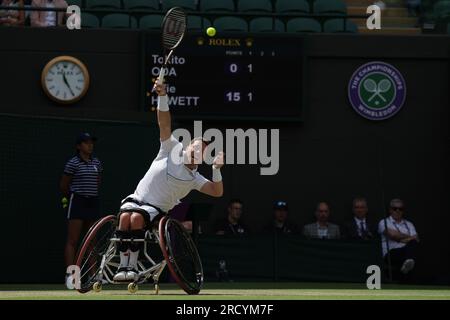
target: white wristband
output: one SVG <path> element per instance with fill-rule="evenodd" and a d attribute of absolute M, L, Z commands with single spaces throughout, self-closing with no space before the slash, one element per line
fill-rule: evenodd
<path fill-rule="evenodd" d="M 158 96 L 158 101 L 157 108 L 158 110 L 166 112 L 169 111 L 168 98 L 168 96 L 166 95 L 162 96 Z"/>
<path fill-rule="evenodd" d="M 212 167 L 212 181 L 214 182 L 218 182 L 222 181 L 222 177 L 221 175 L 220 168 L 215 168 L 214 164 Z"/>

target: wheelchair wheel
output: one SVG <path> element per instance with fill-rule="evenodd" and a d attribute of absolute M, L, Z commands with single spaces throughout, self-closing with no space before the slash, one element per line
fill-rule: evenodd
<path fill-rule="evenodd" d="M 167 217 L 163 217 L 160 221 L 159 226 L 160 246 L 171 275 L 181 288 L 188 294 L 198 294 L 203 284 L 203 270 L 200 258 L 194 242 L 189 234 L 180 222 L 176 220 Z"/>
<path fill-rule="evenodd" d="M 116 216 L 110 215 L 101 219 L 92 226 L 84 238 L 77 257 L 76 265 L 80 267 L 80 289 L 77 290 L 81 293 L 85 293 L 93 289 L 93 285 L 98 281 L 97 277 L 102 259 L 103 256 L 110 247 L 110 239 L 112 238 L 116 228 Z"/>

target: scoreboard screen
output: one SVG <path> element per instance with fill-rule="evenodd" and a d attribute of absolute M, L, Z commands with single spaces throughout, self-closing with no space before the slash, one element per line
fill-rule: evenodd
<path fill-rule="evenodd" d="M 281 121 L 301 121 L 303 105 L 303 43 L 302 38 L 254 35 L 231 35 L 210 37 L 200 35 L 187 35 L 172 56 L 165 72 L 170 107 L 176 119 L 218 119 Z M 159 34 L 146 34 L 145 66 L 146 70 L 146 109 L 155 111 L 157 98 L 155 94 L 150 94 L 154 80 L 158 75 L 164 59 Z"/>

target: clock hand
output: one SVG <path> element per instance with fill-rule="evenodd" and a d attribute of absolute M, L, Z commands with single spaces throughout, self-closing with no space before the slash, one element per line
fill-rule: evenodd
<path fill-rule="evenodd" d="M 64 72 L 62 72 L 63 78 L 63 80 L 66 85 L 69 89 L 72 95 L 72 96 L 76 96 L 75 95 L 72 90 L 67 80 Z"/>

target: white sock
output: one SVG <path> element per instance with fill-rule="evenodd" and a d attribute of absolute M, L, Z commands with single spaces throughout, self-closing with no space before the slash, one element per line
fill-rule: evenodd
<path fill-rule="evenodd" d="M 134 252 L 132 251 L 130 251 L 129 260 L 129 267 L 131 267 L 133 269 L 137 269 L 137 262 L 139 254 L 139 250 Z"/>
<path fill-rule="evenodd" d="M 123 268 L 128 266 L 129 265 L 130 255 L 130 250 L 128 250 L 124 252 L 120 251 L 120 263 L 119 268 Z"/>

